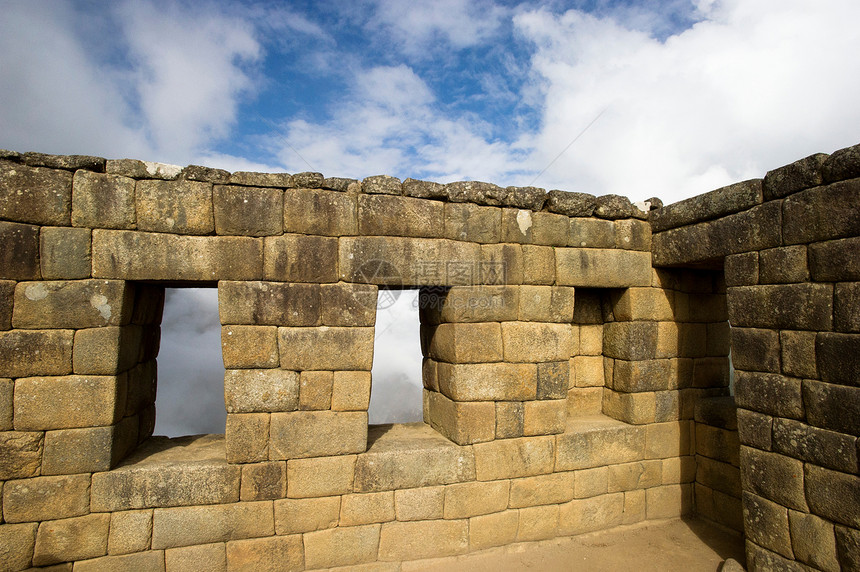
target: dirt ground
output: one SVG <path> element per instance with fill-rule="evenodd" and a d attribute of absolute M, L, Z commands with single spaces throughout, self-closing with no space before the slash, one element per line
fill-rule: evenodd
<path fill-rule="evenodd" d="M 539 542 L 523 543 L 462 556 L 420 561 L 400 564 L 402 572 L 438 572 L 454 570 L 467 570 L 471 572 L 501 572 L 526 570 L 549 571 L 615 572 L 622 571 L 649 572 L 717 572 L 725 559 L 732 558 L 744 564 L 744 548 L 741 536 L 697 519 L 674 519 L 665 521 L 655 521 L 572 537 Z"/>

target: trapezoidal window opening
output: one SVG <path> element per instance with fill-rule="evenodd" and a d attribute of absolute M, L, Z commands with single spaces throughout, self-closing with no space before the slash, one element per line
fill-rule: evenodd
<path fill-rule="evenodd" d="M 161 325 L 161 338 L 157 361 L 156 421 L 154 434 L 172 437 L 202 434 L 224 434 L 226 415 L 224 400 L 224 369 L 221 345 L 221 330 L 218 309 L 218 288 L 165 288 L 165 299 Z"/>
<path fill-rule="evenodd" d="M 378 295 L 372 373 L 371 398 L 368 414 L 370 424 L 404 423 L 419 422 L 423 420 L 422 405 L 422 354 L 420 344 L 420 326 L 418 310 L 418 289 L 380 289 Z"/>

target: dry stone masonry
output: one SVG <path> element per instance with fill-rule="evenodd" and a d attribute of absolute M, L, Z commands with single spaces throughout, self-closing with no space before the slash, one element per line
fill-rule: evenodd
<path fill-rule="evenodd" d="M 378 175 L 360 181 L 305 173 L 250 173 L 122 160 L 0 152 L 0 570 L 52 567 L 67 570 L 296 570 L 397 563 L 695 513 L 745 535 L 749 570 L 858 570 L 860 558 L 860 146 L 804 159 L 748 181 L 647 212 L 618 197 L 462 182 L 447 185 Z M 224 435 L 152 438 L 161 316 L 165 287 L 218 287 L 227 420 Z M 419 287 L 424 423 L 368 426 L 377 299 L 381 289 Z"/>

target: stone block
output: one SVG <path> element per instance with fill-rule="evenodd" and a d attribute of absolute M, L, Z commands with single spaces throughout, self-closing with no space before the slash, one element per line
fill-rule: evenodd
<path fill-rule="evenodd" d="M 5 331 L 11 329 L 13 307 L 14 293 L 16 282 L 9 280 L 0 280 L 0 331 Z"/>
<path fill-rule="evenodd" d="M 575 499 L 559 506 L 559 535 L 575 535 L 593 531 L 606 529 L 621 524 L 623 515 L 625 498 L 623 493 L 615 493 L 583 499 Z"/>
<path fill-rule="evenodd" d="M 555 438 L 548 436 L 498 440 L 474 445 L 475 465 L 477 480 L 482 481 L 523 477 L 552 473 L 554 465 Z"/>
<path fill-rule="evenodd" d="M 106 326 L 94 328 L 81 329 L 76 331 L 73 351 L 73 369 L 76 374 L 115 375 L 131 368 L 137 364 L 141 349 L 143 330 L 141 326 L 130 325 L 126 326 Z"/>
<path fill-rule="evenodd" d="M 860 436 L 860 388 L 822 383 L 810 380 L 803 380 L 803 399 L 806 406 L 806 420 L 810 425 L 856 436 Z"/>
<path fill-rule="evenodd" d="M 593 195 L 585 193 L 572 192 L 557 190 L 550 190 L 545 196 L 546 208 L 552 212 L 564 214 L 570 217 L 591 217 L 597 205 L 597 198 Z"/>
<path fill-rule="evenodd" d="M 288 485 L 287 494 L 288 498 L 303 498 L 320 497 L 345 494 L 352 491 L 353 487 L 356 459 L 355 455 L 342 455 L 330 457 L 321 457 L 306 459 L 291 459 L 287 464 L 287 481 Z"/>
<path fill-rule="evenodd" d="M 731 329 L 732 341 L 732 362 L 735 368 L 741 370 L 780 373 L 780 334 L 775 330 L 736 327 Z"/>
<path fill-rule="evenodd" d="M 847 282 L 835 284 L 834 319 L 834 329 L 841 332 L 847 332 L 860 333 L 860 282 Z"/>
<path fill-rule="evenodd" d="M 646 517 L 646 508 L 645 499 L 646 495 L 644 490 L 635 490 L 633 491 L 628 491 L 624 493 L 624 498 L 622 520 L 622 524 L 631 524 L 643 521 Z"/>
<path fill-rule="evenodd" d="M 40 261 L 42 277 L 46 279 L 79 279 L 88 278 L 91 273 L 91 233 L 90 229 L 61 227 L 42 227 L 40 235 Z"/>
<path fill-rule="evenodd" d="M 817 358 L 818 369 L 821 381 L 843 385 L 860 387 L 860 335 L 854 334 L 843 334 L 828 332 L 820 332 L 815 339 L 814 357 Z M 810 357 L 811 348 L 806 347 L 806 357 Z M 811 342 L 807 337 L 806 342 Z"/>
<path fill-rule="evenodd" d="M 570 359 L 571 378 L 573 387 L 603 387 L 605 383 L 605 359 L 601 356 L 581 356 L 577 355 Z M 611 384 L 611 376 L 609 380 Z"/>
<path fill-rule="evenodd" d="M 599 415 L 602 411 L 602 403 L 603 387 L 592 387 L 590 388 L 576 388 L 568 391 L 567 401 L 568 417 L 570 418 L 593 415 Z"/>
<path fill-rule="evenodd" d="M 570 501 L 574 496 L 574 485 L 575 481 L 574 472 L 561 472 L 511 480 L 509 507 L 514 508 L 520 508 L 533 506 L 564 503 Z"/>
<path fill-rule="evenodd" d="M 339 495 L 330 497 L 275 500 L 274 505 L 275 531 L 279 535 L 297 534 L 332 528 L 337 525 L 339 518 L 341 501 Z"/>
<path fill-rule="evenodd" d="M 358 199 L 358 226 L 359 234 L 367 236 L 383 236 L 388 235 L 404 237 L 442 237 L 445 233 L 445 226 L 443 203 L 407 197 L 360 195 Z"/>
<path fill-rule="evenodd" d="M 579 470 L 575 472 L 574 493 L 574 498 L 588 498 L 600 495 L 606 494 L 608 490 L 608 476 L 609 472 L 607 467 L 595 467 L 597 468 Z"/>
<path fill-rule="evenodd" d="M 735 381 L 735 396 L 738 407 L 755 411 L 775 416 L 802 419 L 804 414 L 804 404 L 801 391 L 801 380 L 768 373 L 756 373 L 737 371 Z"/>
<path fill-rule="evenodd" d="M 121 440 L 117 438 L 115 425 L 103 427 L 90 427 L 79 429 L 68 429 L 46 432 L 45 437 L 41 474 L 46 475 L 72 474 L 90 472 L 107 471 L 119 460 L 121 453 L 127 452 L 120 449 Z"/>
<path fill-rule="evenodd" d="M 860 243 L 860 237 L 843 239 L 813 244 L 809 246 L 809 259 L 810 269 L 813 279 L 817 281 L 855 281 L 860 280 L 860 265 L 857 261 L 855 254 Z"/>
<path fill-rule="evenodd" d="M 568 360 L 558 362 L 547 362 L 538 364 L 537 369 L 537 399 L 563 399 L 566 397 L 568 388 L 570 384 L 570 373 L 571 367 Z"/>
<path fill-rule="evenodd" d="M 638 425 L 652 423 L 656 421 L 656 394 L 652 392 L 634 393 L 623 393 L 604 388 L 602 406 L 604 414 L 623 422 Z"/>
<path fill-rule="evenodd" d="M 321 302 L 321 324 L 328 326 L 374 326 L 376 319 L 377 295 L 377 287 L 372 285 L 340 283 L 336 284 L 325 284 L 321 286 L 320 296 Z"/>
<path fill-rule="evenodd" d="M 224 365 L 228 370 L 236 368 L 272 368 L 279 366 L 279 359 L 277 339 L 277 328 L 273 326 L 251 326 L 234 325 L 221 327 L 222 357 Z"/>
<path fill-rule="evenodd" d="M 693 387 L 702 388 L 721 388 L 728 387 L 730 382 L 729 365 L 728 359 L 724 357 L 717 357 L 715 358 L 698 358 L 693 360 Z"/>
<path fill-rule="evenodd" d="M 108 538 L 108 555 L 125 554 L 147 550 L 151 544 L 152 524 L 152 510 L 137 510 L 117 512 L 110 515 L 110 530 Z"/>
<path fill-rule="evenodd" d="M 741 474 L 743 489 L 776 502 L 783 506 L 804 512 L 808 511 L 804 490 L 804 464 L 800 461 L 789 457 L 752 448 L 742 445 L 740 453 L 740 459 L 743 470 Z"/>
<path fill-rule="evenodd" d="M 559 505 L 546 505 L 544 506 L 528 507 L 519 509 L 519 513 L 517 535 L 517 542 L 536 541 L 553 538 L 559 534 Z"/>
<path fill-rule="evenodd" d="M 458 483 L 446 486 L 444 490 L 444 510 L 443 514 L 445 519 L 459 519 L 502 511 L 508 507 L 510 482 L 506 480 L 499 481 Z"/>
<path fill-rule="evenodd" d="M 783 330 L 779 334 L 781 354 L 782 372 L 786 375 L 797 377 L 818 378 L 816 363 L 815 344 L 816 336 L 815 332 Z M 748 366 L 743 368 L 737 364 L 733 347 L 732 361 L 738 369 L 752 369 Z"/>
<path fill-rule="evenodd" d="M 473 550 L 481 550 L 497 546 L 504 546 L 515 542 L 519 525 L 519 510 L 508 510 L 495 513 L 477 516 L 469 519 L 469 547 Z"/>
<path fill-rule="evenodd" d="M 271 442 L 268 437 L 271 425 L 270 414 L 266 413 L 232 413 L 227 415 L 225 432 L 227 459 L 229 463 L 250 463 L 264 461 L 270 458 L 277 459 L 282 458 L 273 455 L 270 449 Z"/>
<path fill-rule="evenodd" d="M 762 180 L 758 178 L 734 184 L 666 206 L 651 213 L 649 220 L 654 231 L 657 232 L 698 222 L 723 217 L 730 214 L 743 211 L 762 203 Z"/>
<path fill-rule="evenodd" d="M 680 421 L 676 422 L 657 423 L 645 426 L 645 456 L 649 459 L 674 457 L 692 454 L 694 445 L 692 441 L 691 429 L 692 425 L 687 421 Z"/>
<path fill-rule="evenodd" d="M 419 297 L 421 324 L 481 322 L 494 322 L 511 321 L 517 319 L 519 303 L 519 288 L 514 286 L 479 286 L 475 287 L 452 287 L 446 291 L 422 290 Z"/>
<path fill-rule="evenodd" d="M 567 430 L 564 434 L 557 437 L 557 454 L 555 471 L 575 470 L 643 460 L 645 451 L 645 429 L 640 427 L 633 427 L 609 418 L 601 418 L 575 419 L 569 420 Z"/>
<path fill-rule="evenodd" d="M 580 344 L 579 355 L 596 356 L 601 356 L 603 349 L 603 330 L 604 328 L 602 324 L 579 325 L 580 334 L 579 339 Z"/>
<path fill-rule="evenodd" d="M 304 570 L 305 552 L 301 535 L 285 536 L 228 541 L 226 545 L 226 556 L 227 570 L 231 572 L 266 572 L 295 571 Z"/>
<path fill-rule="evenodd" d="M 620 288 L 636 286 L 649 286 L 651 277 L 651 253 L 612 249 L 556 248 L 556 259 L 557 284 L 567 286 L 606 288 Z"/>
<path fill-rule="evenodd" d="M 191 569 L 209 572 L 225 572 L 227 568 L 226 543 L 214 543 L 202 545 L 173 548 L 163 551 L 163 563 L 167 572 Z"/>
<path fill-rule="evenodd" d="M 731 348 L 731 329 L 728 321 L 716 323 L 707 323 L 707 341 L 706 354 L 709 356 L 727 356 Z"/>
<path fill-rule="evenodd" d="M 693 510 L 692 487 L 688 484 L 677 484 L 649 488 L 645 490 L 646 496 L 646 519 L 654 519 L 675 518 L 686 515 L 691 514 Z"/>
<path fill-rule="evenodd" d="M 363 193 L 374 194 L 401 195 L 402 186 L 401 181 L 397 178 L 386 175 L 376 175 L 364 178 L 361 184 L 361 190 Z"/>
<path fill-rule="evenodd" d="M 280 235 L 284 231 L 282 213 L 284 193 L 279 189 L 236 186 L 215 185 L 212 191 L 215 233 L 219 235 L 260 236 Z"/>
<path fill-rule="evenodd" d="M 316 328 L 302 328 L 284 327 L 278 328 L 278 340 L 281 368 L 293 370 L 371 370 L 373 358 L 374 328 L 370 327 L 352 328 L 323 326 Z"/>
<path fill-rule="evenodd" d="M 78 227 L 124 229 L 133 229 L 136 223 L 135 204 L 135 181 L 131 178 L 111 174 L 95 173 L 83 170 L 79 170 L 74 173 L 71 200 L 71 225 Z"/>
<path fill-rule="evenodd" d="M 751 541 L 791 559 L 794 559 L 791 543 L 788 515 L 788 510 L 776 503 L 744 491 L 743 500 L 743 513 L 745 525 L 745 531 Z"/>
<path fill-rule="evenodd" d="M 328 283 L 337 281 L 338 273 L 338 239 L 333 237 L 323 237 L 294 234 L 288 234 L 277 237 L 267 237 L 264 242 L 263 265 L 263 275 L 266 280 L 293 282 Z"/>
<path fill-rule="evenodd" d="M 527 286 L 525 285 L 520 287 L 519 307 L 518 320 L 525 322 L 531 321 L 546 322 L 550 321 L 550 309 L 552 298 L 552 287 L 548 286 Z M 570 313 L 572 318 L 573 305 L 571 297 Z"/>
<path fill-rule="evenodd" d="M 153 526 L 152 549 L 160 549 L 228 541 L 257 537 L 272 536 L 274 532 L 273 501 L 261 501 L 224 504 L 155 509 L 153 516 Z"/>
<path fill-rule="evenodd" d="M 510 362 L 543 362 L 567 360 L 572 355 L 573 339 L 570 324 L 557 324 L 526 322 L 504 322 L 502 326 L 502 339 L 504 347 L 504 360 Z"/>
<path fill-rule="evenodd" d="M 124 411 L 126 385 L 124 376 L 83 376 L 74 375 L 59 377 L 41 377 L 21 378 L 16 381 L 14 401 L 15 430 L 37 430 L 62 429 L 111 425 L 120 419 Z"/>
<path fill-rule="evenodd" d="M 283 223 L 285 232 L 311 235 L 334 236 L 347 236 L 357 234 L 357 208 L 355 196 L 347 194 L 322 190 L 302 189 L 287 189 L 284 193 Z"/>
<path fill-rule="evenodd" d="M 712 427 L 701 423 L 696 423 L 696 429 L 695 450 L 697 454 L 706 456 L 713 459 L 729 463 L 735 466 L 739 466 L 739 449 L 740 445 L 737 432 L 724 430 L 716 427 Z"/>
<path fill-rule="evenodd" d="M 763 450 L 771 450 L 772 436 L 773 417 L 744 409 L 738 409 L 738 431 L 740 443 Z"/>
<path fill-rule="evenodd" d="M 314 284 L 288 284 L 276 282 L 249 281 L 245 282 L 223 281 L 219 283 L 219 313 L 222 324 L 233 324 L 289 326 L 316 326 L 320 324 L 321 308 L 321 286 Z"/>
<path fill-rule="evenodd" d="M 89 559 L 107 554 L 108 538 L 111 516 L 107 514 L 92 514 L 87 516 L 44 522 L 40 525 L 37 533 L 33 561 L 34 566 L 43 566 L 62 562 Z"/>
<path fill-rule="evenodd" d="M 297 411 L 299 412 L 272 413 L 270 436 L 270 459 L 274 460 L 349 454 L 364 452 L 367 444 L 367 412 L 327 411 Z"/>
<path fill-rule="evenodd" d="M 24 478 L 37 476 L 40 470 L 43 447 L 43 432 L 2 431 L 0 435 L 0 480 Z"/>
<path fill-rule="evenodd" d="M 549 285 L 555 283 L 555 251 L 552 247 L 532 245 L 522 245 L 522 280 L 524 284 Z"/>
<path fill-rule="evenodd" d="M 144 231 L 198 235 L 211 234 L 215 229 L 213 211 L 212 188 L 211 183 L 183 180 L 172 181 L 150 180 L 137 181 L 135 192 L 135 199 L 137 218 L 137 229 Z"/>
<path fill-rule="evenodd" d="M 401 187 L 404 196 L 419 198 L 434 199 L 443 200 L 447 199 L 446 185 L 433 182 L 417 180 L 410 178 L 406 178 L 402 183 Z"/>
<path fill-rule="evenodd" d="M 824 182 L 832 182 L 857 177 L 860 172 L 858 160 L 858 147 L 856 145 L 845 148 L 836 151 L 827 158 L 824 162 L 821 169 Z"/>
<path fill-rule="evenodd" d="M 27 569 L 31 566 L 38 523 L 27 523 L 25 524 L 7 524 L 0 526 L 0 559 L 7 570 L 14 571 Z"/>
<path fill-rule="evenodd" d="M 514 402 L 496 401 L 495 406 L 496 423 L 495 432 L 495 437 L 501 439 L 519 437 L 523 436 L 524 426 L 524 407 L 522 402 Z"/>
<path fill-rule="evenodd" d="M 35 477 L 30 479 L 7 481 L 3 488 L 3 519 L 7 522 L 31 522 L 61 518 L 67 518 L 87 514 L 90 510 L 89 487 L 90 475 L 69 475 L 52 477 Z"/>
<path fill-rule="evenodd" d="M 394 491 L 396 519 L 402 521 L 430 520 L 443 518 L 445 491 L 445 487 L 444 486 L 429 487 L 402 489 Z"/>
<path fill-rule="evenodd" d="M 262 279 L 262 239 L 246 237 L 214 237 L 180 236 L 170 234 L 96 229 L 93 233 L 93 277 L 130 280 L 174 280 L 178 281 L 257 280 Z"/>
<path fill-rule="evenodd" d="M 425 390 L 427 405 L 425 422 L 445 436 L 460 445 L 465 445 L 493 440 L 496 432 L 495 404 L 491 402 L 462 402 L 452 401 L 442 394 Z"/>
<path fill-rule="evenodd" d="M 575 217 L 569 219 L 569 236 L 568 245 L 572 247 L 581 248 L 616 248 L 616 224 L 612 221 L 590 218 Z"/>
<path fill-rule="evenodd" d="M 670 290 L 646 287 L 633 287 L 621 291 L 613 301 L 612 311 L 617 321 L 649 320 L 656 321 L 671 321 L 675 319 L 674 306 L 674 292 Z"/>
<path fill-rule="evenodd" d="M 329 371 L 303 371 L 300 376 L 299 389 L 299 410 L 331 410 L 331 405 L 333 378 L 333 372 Z"/>
<path fill-rule="evenodd" d="M 854 529 L 837 526 L 835 528 L 838 558 L 844 570 L 851 570 L 851 566 L 856 566 L 856 562 L 860 562 L 860 532 Z"/>
<path fill-rule="evenodd" d="M 371 373 L 364 371 L 338 371 L 333 373 L 333 380 L 331 400 L 331 410 L 336 411 L 366 411 L 369 405 L 371 388 Z"/>
<path fill-rule="evenodd" d="M 444 203 L 444 237 L 448 239 L 482 243 L 499 243 L 501 236 L 501 210 L 493 207 L 480 206 L 468 203 Z"/>
<path fill-rule="evenodd" d="M 657 337 L 657 322 L 612 322 L 604 325 L 603 352 L 605 356 L 618 359 L 635 360 L 653 359 L 656 355 Z"/>
<path fill-rule="evenodd" d="M 806 496 L 811 512 L 833 522 L 860 529 L 860 514 L 856 509 L 860 500 L 860 477 L 856 474 L 847 474 L 819 467 L 807 462 L 803 467 L 805 476 Z"/>
<path fill-rule="evenodd" d="M 773 424 L 773 447 L 774 451 L 828 468 L 848 473 L 857 473 L 858 458 L 854 444 L 855 438 L 841 433 L 816 428 L 794 420 L 776 418 Z"/>
<path fill-rule="evenodd" d="M 537 366 L 533 364 L 496 363 L 478 364 L 451 364 L 440 362 L 437 366 L 437 373 L 440 390 L 447 398 L 457 401 L 488 401 L 527 400 L 536 398 L 537 384 Z"/>
<path fill-rule="evenodd" d="M 353 526 L 386 522 L 395 520 L 394 491 L 385 492 L 344 495 L 341 499 L 340 526 Z"/>
<path fill-rule="evenodd" d="M 640 251 L 650 251 L 651 247 L 652 233 L 650 224 L 643 221 L 632 219 L 618 220 L 614 222 L 616 230 L 615 244 L 616 248 Z"/>
<path fill-rule="evenodd" d="M 64 171 L 23 165 L 6 161 L 0 161 L 0 218 L 15 221 L 43 225 L 70 226 L 72 195 L 72 174 Z"/>
<path fill-rule="evenodd" d="M 502 330 L 499 324 L 494 322 L 486 323 L 444 323 L 435 328 L 430 343 L 428 356 L 438 361 L 443 361 L 451 363 L 469 363 L 498 362 L 502 360 Z"/>
<path fill-rule="evenodd" d="M 807 264 L 807 248 L 804 244 L 763 250 L 759 254 L 759 283 L 764 284 L 772 284 L 804 282 L 809 280 L 809 272 Z"/>
<path fill-rule="evenodd" d="M 0 431 L 7 431 L 13 429 L 13 400 L 14 382 L 10 379 L 4 379 L 0 378 Z"/>
<path fill-rule="evenodd" d="M 14 327 L 30 329 L 47 328 L 80 328 L 124 325 L 130 323 L 133 306 L 133 289 L 123 281 L 107 280 L 19 282 L 16 288 L 12 323 Z"/>
<path fill-rule="evenodd" d="M 860 180 L 847 180 L 798 192 L 785 200 L 783 204 L 783 218 L 785 242 L 789 244 L 807 243 L 851 236 L 856 233 L 856 225 L 860 210 L 857 205 L 860 194 Z"/>
<path fill-rule="evenodd" d="M 257 501 L 277 499 L 281 499 L 286 496 L 286 464 L 282 462 L 263 462 L 243 465 L 242 470 L 240 494 L 240 501 Z"/>
<path fill-rule="evenodd" d="M 142 161 L 131 159 L 119 159 L 115 160 L 107 160 L 105 166 L 105 172 L 113 174 L 117 174 L 138 179 L 156 178 L 158 179 L 169 180 L 177 178 L 183 169 L 179 166 L 155 162 Z"/>
<path fill-rule="evenodd" d="M 837 556 L 836 542 L 833 524 L 810 514 L 806 514 L 793 511 L 789 511 L 789 525 L 793 554 L 795 558 L 820 570 L 833 571 L 839 571 L 840 567 Z"/>
<path fill-rule="evenodd" d="M 613 363 L 612 376 L 609 384 L 614 390 L 628 393 L 665 390 L 676 386 L 677 373 L 673 375 L 673 360 L 664 359 L 629 361 L 618 359 Z"/>
<path fill-rule="evenodd" d="M 325 180 L 321 173 L 315 172 L 302 172 L 294 174 L 290 177 L 290 181 L 287 186 L 291 188 L 319 188 Z"/>
<path fill-rule="evenodd" d="M 614 464 L 608 466 L 606 489 L 610 493 L 643 489 L 658 486 L 662 483 L 663 462 L 655 460 L 639 461 L 630 463 Z M 576 473 L 578 479 L 580 471 Z"/>
<path fill-rule="evenodd" d="M 525 283 L 525 276 L 523 248 L 518 244 L 493 244 L 481 246 L 481 284 L 498 286 L 505 285 L 513 285 Z"/>
<path fill-rule="evenodd" d="M 527 436 L 534 435 L 549 435 L 563 433 L 565 429 L 567 406 L 566 399 L 554 399 L 552 400 L 526 401 L 523 405 L 524 422 L 523 427 L 523 434 Z"/>
<path fill-rule="evenodd" d="M 469 520 L 461 520 L 443 520 L 400 522 L 390 522 L 382 525 L 379 540 L 378 559 L 382 561 L 399 561 L 435 557 L 447 556 L 464 553 L 469 549 Z"/>
<path fill-rule="evenodd" d="M 727 286 L 746 286 L 759 284 L 759 257 L 758 252 L 748 252 L 731 255 L 726 257 L 724 265 L 725 275 Z"/>
<path fill-rule="evenodd" d="M 822 174 L 822 167 L 829 156 L 822 153 L 818 153 L 779 168 L 769 171 L 763 179 L 762 188 L 765 201 L 784 197 L 801 190 L 821 185 L 823 181 Z"/>
<path fill-rule="evenodd" d="M 0 253 L 0 278 L 15 280 L 37 280 L 41 278 L 40 265 L 40 227 L 0 221 L 0 239 L 4 245 L 4 249 Z"/>

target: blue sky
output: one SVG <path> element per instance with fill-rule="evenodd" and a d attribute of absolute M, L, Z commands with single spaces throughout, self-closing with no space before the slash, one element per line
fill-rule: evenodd
<path fill-rule="evenodd" d="M 447 182 L 468 179 L 595 193 L 620 193 L 639 201 L 657 194 L 667 203 L 752 176 L 815 152 L 829 152 L 860 141 L 860 31 L 860 4 L 854 0 L 713 0 L 532 2 L 444 0 L 408 3 L 400 0 L 253 2 L 4 0 L 0 38 L 0 147 L 58 153 L 83 153 L 242 169 L 304 171 L 358 178 L 381 173 Z"/>

